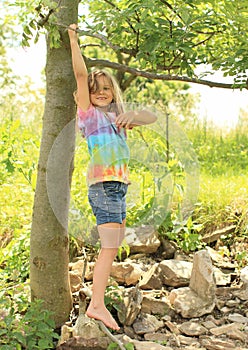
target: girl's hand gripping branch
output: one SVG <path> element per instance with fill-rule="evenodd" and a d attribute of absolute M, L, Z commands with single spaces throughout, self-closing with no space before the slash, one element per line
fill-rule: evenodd
<path fill-rule="evenodd" d="M 138 126 L 145 125 L 153 123 L 157 120 L 157 118 L 155 114 L 147 110 L 143 110 L 139 111 L 131 111 L 124 113 L 120 114 L 116 119 L 116 124 L 118 128 L 123 127 L 127 129 L 134 128 L 132 127 Z"/>

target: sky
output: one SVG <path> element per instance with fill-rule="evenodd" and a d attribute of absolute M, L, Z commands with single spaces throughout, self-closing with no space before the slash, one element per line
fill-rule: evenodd
<path fill-rule="evenodd" d="M 207 121 L 212 121 L 217 126 L 221 128 L 234 128 L 238 120 L 240 109 L 243 109 L 248 112 L 248 91 L 244 89 L 241 91 L 237 90 L 233 91 L 228 89 L 214 88 L 197 84 L 190 84 L 192 93 L 200 93 L 199 116 L 202 119 L 207 119 Z M 40 86 L 42 84 L 42 70 L 44 69 L 46 60 L 46 46 L 44 37 L 42 37 L 36 45 L 33 45 L 29 48 L 14 48 L 10 50 L 10 55 L 14 61 L 11 64 L 15 73 L 22 76 L 26 75 L 30 76 L 36 86 Z M 221 74 L 214 74 L 216 75 L 206 77 L 207 80 L 222 81 L 220 82 L 230 83 L 227 78 L 223 78 Z"/>

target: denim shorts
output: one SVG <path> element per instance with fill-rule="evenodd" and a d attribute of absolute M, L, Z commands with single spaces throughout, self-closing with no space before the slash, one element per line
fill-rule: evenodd
<path fill-rule="evenodd" d="M 97 226 L 105 223 L 119 223 L 121 224 L 126 217 L 126 196 L 128 185 L 124 183 L 116 181 L 106 181 L 89 186 L 88 196 L 89 202 L 92 208 L 94 214 L 97 220 Z"/>

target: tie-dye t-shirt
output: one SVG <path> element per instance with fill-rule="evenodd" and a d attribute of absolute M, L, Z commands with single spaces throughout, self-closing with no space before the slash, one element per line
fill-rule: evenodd
<path fill-rule="evenodd" d="M 124 128 L 118 129 L 115 124 L 116 114 L 112 113 L 104 114 L 103 112 L 92 105 L 90 105 L 89 109 L 85 112 L 78 108 L 78 127 L 87 141 L 89 153 L 91 157 L 90 160 L 87 173 L 87 182 L 88 186 L 97 183 L 107 181 L 118 181 L 128 183 L 128 164 L 130 155 L 129 153 L 129 149 L 126 142 L 126 133 Z"/>

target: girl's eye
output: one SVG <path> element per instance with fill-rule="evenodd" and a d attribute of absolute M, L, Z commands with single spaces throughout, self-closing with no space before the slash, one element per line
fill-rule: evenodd
<path fill-rule="evenodd" d="M 104 87 L 105 92 L 106 91 L 111 89 L 108 87 Z"/>

